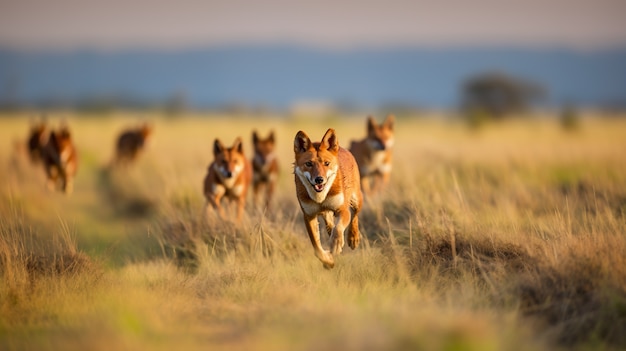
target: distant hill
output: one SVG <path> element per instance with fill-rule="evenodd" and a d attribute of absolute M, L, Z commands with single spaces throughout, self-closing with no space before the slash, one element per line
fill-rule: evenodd
<path fill-rule="evenodd" d="M 2 103 L 39 104 L 57 102 L 72 104 L 94 98 L 110 98 L 118 101 L 150 103 L 178 98 L 195 107 L 212 107 L 238 103 L 283 108 L 299 101 L 322 101 L 350 106 L 373 107 L 389 104 L 398 104 L 431 108 L 453 107 L 458 104 L 460 84 L 470 76 L 487 71 L 501 71 L 533 81 L 545 87 L 549 93 L 547 104 L 559 106 L 567 102 L 583 105 L 597 105 L 626 101 L 626 49 L 594 52 L 581 52 L 553 49 L 495 49 L 491 48 L 358 50 L 352 51 L 324 51 L 294 47 L 227 47 L 223 48 L 174 52 L 144 51 L 103 52 L 91 51 L 67 52 L 19 52 L 0 50 L 0 99 Z"/>

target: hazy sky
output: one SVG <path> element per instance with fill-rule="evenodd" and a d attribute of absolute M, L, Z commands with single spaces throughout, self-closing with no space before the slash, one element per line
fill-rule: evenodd
<path fill-rule="evenodd" d="M 62 49 L 91 48 L 109 50 L 141 47 L 165 49 L 188 48 L 227 44 L 295 44 L 333 49 L 405 46 L 449 47 L 457 45 L 565 47 L 584 50 L 612 47 L 626 47 L 626 0 L 453 0 L 315 1 L 278 0 L 260 1 L 223 0 L 217 1 L 187 0 L 0 0 L 0 47 L 27 49 Z"/>

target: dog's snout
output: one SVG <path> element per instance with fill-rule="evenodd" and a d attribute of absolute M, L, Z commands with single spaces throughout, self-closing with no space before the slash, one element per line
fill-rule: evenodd
<path fill-rule="evenodd" d="M 315 179 L 315 183 L 318 184 L 324 183 L 322 182 L 324 181 L 323 177 L 319 176 L 318 175 Z"/>
<path fill-rule="evenodd" d="M 225 172 L 225 177 L 229 178 L 232 177 L 232 172 L 230 171 L 225 171 L 224 174 Z"/>

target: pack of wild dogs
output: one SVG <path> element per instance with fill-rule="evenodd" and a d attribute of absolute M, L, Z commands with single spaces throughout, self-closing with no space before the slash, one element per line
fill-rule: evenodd
<path fill-rule="evenodd" d="M 297 131 L 293 143 L 294 157 L 293 168 L 296 195 L 302 212 L 305 226 L 316 256 L 326 269 L 334 268 L 334 257 L 342 252 L 345 242 L 345 232 L 350 249 L 357 248 L 361 239 L 358 224 L 358 215 L 363 205 L 364 196 L 373 196 L 389 183 L 392 166 L 392 154 L 394 139 L 394 116 L 389 114 L 381 124 L 369 115 L 366 121 L 366 135 L 363 139 L 351 142 L 348 149 L 340 146 L 338 134 L 330 127 L 318 141 L 314 141 L 303 131 Z M 206 211 L 209 216 L 213 210 L 220 218 L 227 219 L 231 217 L 224 207 L 226 201 L 235 206 L 235 217 L 239 222 L 243 215 L 249 191 L 252 187 L 253 204 L 270 211 L 280 170 L 276 153 L 276 136 L 272 130 L 264 139 L 254 130 L 252 134 L 253 156 L 250 160 L 245 155 L 242 136 L 237 137 L 229 147 L 218 138 L 213 141 L 213 160 L 209 165 L 203 183 L 203 193 L 206 199 Z M 68 126 L 64 123 L 58 129 L 51 129 L 43 122 L 32 125 L 27 144 L 30 159 L 35 163 L 43 164 L 49 188 L 70 193 L 78 165 L 78 157 Z M 135 162 L 144 149 L 153 131 L 150 125 L 144 124 L 139 127 L 123 131 L 117 138 L 112 166 L 125 166 Z M 320 219 L 330 239 L 330 251 L 323 248 L 320 233 Z"/>

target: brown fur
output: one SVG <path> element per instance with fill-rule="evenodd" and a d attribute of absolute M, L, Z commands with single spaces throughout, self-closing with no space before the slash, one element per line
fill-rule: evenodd
<path fill-rule="evenodd" d="M 266 139 L 261 139 L 255 130 L 253 135 L 254 155 L 252 160 L 253 174 L 253 184 L 254 204 L 258 205 L 261 191 L 265 189 L 265 208 L 269 210 L 275 189 L 279 171 L 278 161 L 276 157 L 275 146 L 275 138 L 273 130 Z"/>
<path fill-rule="evenodd" d="M 72 140 L 70 132 L 67 126 L 62 126 L 59 130 L 51 131 L 48 141 L 42 151 L 42 159 L 48 181 L 48 187 L 52 190 L 59 188 L 67 194 L 71 193 L 73 189 L 73 180 L 77 171 L 78 163 L 77 153 Z"/>
<path fill-rule="evenodd" d="M 207 174 L 204 180 L 204 193 L 207 200 L 207 211 L 211 205 L 219 214 L 224 219 L 225 213 L 220 201 L 225 197 L 237 203 L 237 219 L 241 220 L 245 204 L 247 194 L 252 178 L 252 171 L 250 163 L 246 158 L 243 151 L 242 140 L 238 137 L 231 148 L 226 148 L 218 138 L 214 142 L 214 161 L 209 165 Z"/>
<path fill-rule="evenodd" d="M 153 128 L 149 124 L 145 124 L 137 128 L 126 130 L 120 134 L 117 140 L 115 162 L 118 164 L 128 164 L 136 161 L 137 158 L 144 148 L 148 140 L 152 133 Z"/>
<path fill-rule="evenodd" d="M 392 164 L 392 153 L 394 137 L 394 115 L 388 115 L 384 122 L 379 125 L 370 115 L 367 119 L 367 136 L 363 139 L 359 141 L 352 141 L 350 151 L 354 156 L 358 164 L 361 178 L 361 188 L 366 196 L 378 192 L 388 184 L 390 179 Z"/>
<path fill-rule="evenodd" d="M 358 227 L 358 214 L 361 208 L 363 199 L 359 184 L 359 174 L 356 161 L 350 152 L 340 147 L 334 130 L 329 128 L 320 142 L 313 143 L 303 131 L 299 131 L 296 136 L 294 142 L 295 161 L 294 166 L 296 193 L 303 215 L 308 234 L 316 255 L 327 269 L 333 268 L 335 263 L 333 256 L 341 253 L 344 245 L 344 231 L 348 229 L 348 244 L 354 250 L 360 242 L 360 235 Z M 318 216 L 324 220 L 327 232 L 330 237 L 331 245 L 330 253 L 321 246 Z"/>
<path fill-rule="evenodd" d="M 27 142 L 28 155 L 30 159 L 33 164 L 37 164 L 42 161 L 43 153 L 44 148 L 48 141 L 50 133 L 45 122 L 40 122 L 32 125 Z"/>

